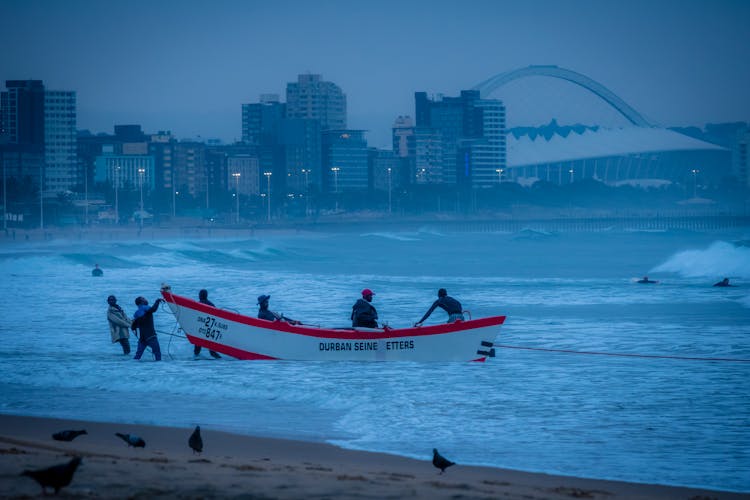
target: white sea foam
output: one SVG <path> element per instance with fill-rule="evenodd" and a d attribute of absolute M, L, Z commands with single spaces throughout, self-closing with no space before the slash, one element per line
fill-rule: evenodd
<path fill-rule="evenodd" d="M 669 272 L 692 278 L 698 277 L 715 278 L 731 277 L 738 279 L 750 279 L 750 248 L 731 244 L 724 241 L 718 241 L 711 244 L 708 248 L 701 250 L 687 250 L 679 252 L 671 257 L 665 262 L 654 268 L 651 272 Z"/>
<path fill-rule="evenodd" d="M 400 241 L 418 241 L 420 239 L 416 233 L 404 233 L 382 232 L 374 232 L 372 233 L 364 233 L 360 236 L 365 237 L 375 237 Z"/>

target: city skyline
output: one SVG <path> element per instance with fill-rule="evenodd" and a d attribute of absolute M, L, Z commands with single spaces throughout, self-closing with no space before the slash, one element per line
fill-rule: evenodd
<path fill-rule="evenodd" d="M 347 97 L 349 127 L 366 130 L 369 145 L 390 148 L 391 126 L 398 115 L 414 115 L 413 96 L 415 91 L 452 95 L 498 73 L 534 64 L 554 64 L 584 74 L 605 86 L 652 121 L 662 126 L 701 126 L 709 122 L 750 121 L 750 31 L 746 27 L 750 4 L 741 1 L 691 2 L 543 2 L 532 7 L 504 2 L 471 1 L 458 10 L 453 3 L 381 2 L 376 5 L 338 1 L 318 2 L 152 2 L 106 3 L 77 0 L 68 2 L 0 0 L 0 42 L 11 50 L 0 52 L 0 79 L 42 79 L 48 89 L 78 92 L 78 129 L 111 133 L 115 124 L 139 123 L 147 131 L 170 130 L 179 138 L 221 139 L 229 143 L 241 138 L 241 104 L 257 102 L 261 94 L 276 93 L 283 99 L 286 83 L 295 81 L 298 74 L 313 73 L 340 86 Z M 569 83 L 537 77 L 514 82 L 490 96 L 506 101 L 509 125 L 539 125 L 554 117 L 564 122 L 623 124 L 615 112 L 591 94 Z"/>

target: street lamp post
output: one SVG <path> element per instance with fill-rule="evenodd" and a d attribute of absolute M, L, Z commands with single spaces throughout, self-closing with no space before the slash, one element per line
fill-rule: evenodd
<path fill-rule="evenodd" d="M 271 180 L 272 172 L 268 171 L 263 173 L 265 177 L 266 175 L 267 181 L 267 221 L 270 222 L 271 218 Z"/>
<path fill-rule="evenodd" d="M 44 181 L 43 162 L 40 162 L 40 192 L 40 228 L 43 232 L 44 228 L 44 214 L 43 201 Z M 41 235 L 44 237 L 44 234 Z"/>
<path fill-rule="evenodd" d="M 84 221 L 84 225 L 88 227 L 88 167 L 86 164 L 84 167 L 84 182 L 85 200 Z"/>
<path fill-rule="evenodd" d="M 504 171 L 504 170 L 500 168 L 495 170 L 498 175 L 498 184 L 501 184 L 502 182 L 502 175 Z"/>
<path fill-rule="evenodd" d="M 240 220 L 239 209 L 239 181 L 241 176 L 241 172 L 236 172 L 231 174 L 235 179 L 236 187 L 235 191 L 236 207 L 236 222 L 238 225 Z"/>
<path fill-rule="evenodd" d="M 305 213 L 307 217 L 309 214 L 309 177 L 310 169 L 302 169 L 302 173 L 304 173 L 305 177 L 305 191 L 306 207 L 306 211 Z"/>
<path fill-rule="evenodd" d="M 334 174 L 334 186 L 335 206 L 335 210 L 338 211 L 338 174 L 341 168 L 337 167 L 332 167 L 331 170 Z"/>
<path fill-rule="evenodd" d="M 696 198 L 697 196 L 697 173 L 699 173 L 699 169 L 692 169 L 691 171 L 693 175 L 694 179 L 694 189 L 693 198 Z"/>
<path fill-rule="evenodd" d="M 3 209 L 4 207 L 3 214 L 4 230 L 7 234 L 7 222 L 8 218 L 7 213 L 7 200 L 6 177 L 6 166 L 4 161 L 3 164 Z"/>
<path fill-rule="evenodd" d="M 115 189 L 115 224 L 118 225 L 119 223 L 119 173 L 120 167 L 116 165 L 114 169 Z"/>
<path fill-rule="evenodd" d="M 391 214 L 392 212 L 392 179 L 391 175 L 393 170 L 389 167 L 388 169 L 387 167 L 388 185 L 388 213 Z"/>
<path fill-rule="evenodd" d="M 170 179 L 172 195 L 172 219 L 176 218 L 176 195 L 177 193 L 175 184 L 174 173 L 174 166 L 170 171 Z"/>
<path fill-rule="evenodd" d="M 145 168 L 138 168 L 139 179 L 140 199 L 140 206 L 139 221 L 141 229 L 143 228 L 144 201 L 143 200 L 143 180 L 145 172 Z"/>
<path fill-rule="evenodd" d="M 573 183 L 574 177 L 574 170 L 572 167 L 570 170 L 569 168 L 570 179 L 570 183 Z"/>

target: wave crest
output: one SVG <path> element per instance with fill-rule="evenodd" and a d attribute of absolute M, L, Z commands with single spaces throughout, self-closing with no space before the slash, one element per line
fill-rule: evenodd
<path fill-rule="evenodd" d="M 703 277 L 714 278 L 727 277 L 739 279 L 745 279 L 750 277 L 750 247 L 738 246 L 722 241 L 718 241 L 711 244 L 706 250 L 688 250 L 676 253 L 665 262 L 653 269 L 652 273 L 663 272 L 671 272 L 687 278 Z"/>

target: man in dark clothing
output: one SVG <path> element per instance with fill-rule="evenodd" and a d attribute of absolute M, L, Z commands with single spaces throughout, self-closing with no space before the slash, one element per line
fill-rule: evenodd
<path fill-rule="evenodd" d="M 199 302 L 214 307 L 216 306 L 208 299 L 208 293 L 206 289 L 201 289 L 199 292 Z M 195 344 L 194 349 L 194 356 L 198 357 L 201 351 L 201 346 Z M 221 357 L 217 352 L 210 350 L 208 351 L 213 358 L 220 359 Z"/>
<path fill-rule="evenodd" d="M 419 322 L 418 322 L 413 326 L 421 326 L 424 321 L 428 318 L 437 307 L 444 309 L 448 314 L 448 319 L 447 323 L 451 323 L 459 320 L 463 321 L 464 318 L 462 310 L 462 306 L 459 301 L 447 295 L 447 290 L 443 288 L 438 290 L 438 298 L 432 305 Z"/>
<path fill-rule="evenodd" d="M 271 321 L 284 321 L 289 323 L 295 325 L 301 324 L 301 322 L 286 317 L 282 314 L 279 314 L 269 310 L 269 303 L 270 295 L 260 295 L 257 300 L 258 300 L 259 309 L 257 317 L 260 319 Z"/>
<path fill-rule="evenodd" d="M 378 328 L 378 322 L 377 324 L 378 315 L 376 309 L 371 303 L 374 294 L 374 292 L 367 288 L 361 291 L 362 298 L 357 300 L 354 306 L 353 304 L 351 318 L 353 327 L 359 327 Z"/>
<path fill-rule="evenodd" d="M 148 301 L 143 297 L 139 297 L 135 299 L 135 304 L 139 307 L 134 315 L 134 319 L 131 325 L 132 330 L 139 330 L 139 338 L 136 352 L 134 359 L 139 360 L 146 348 L 150 346 L 157 362 L 161 360 L 161 355 L 160 346 L 155 331 L 153 317 L 153 313 L 157 311 L 160 303 L 164 300 L 161 298 L 157 299 L 152 307 L 148 308 Z"/>

